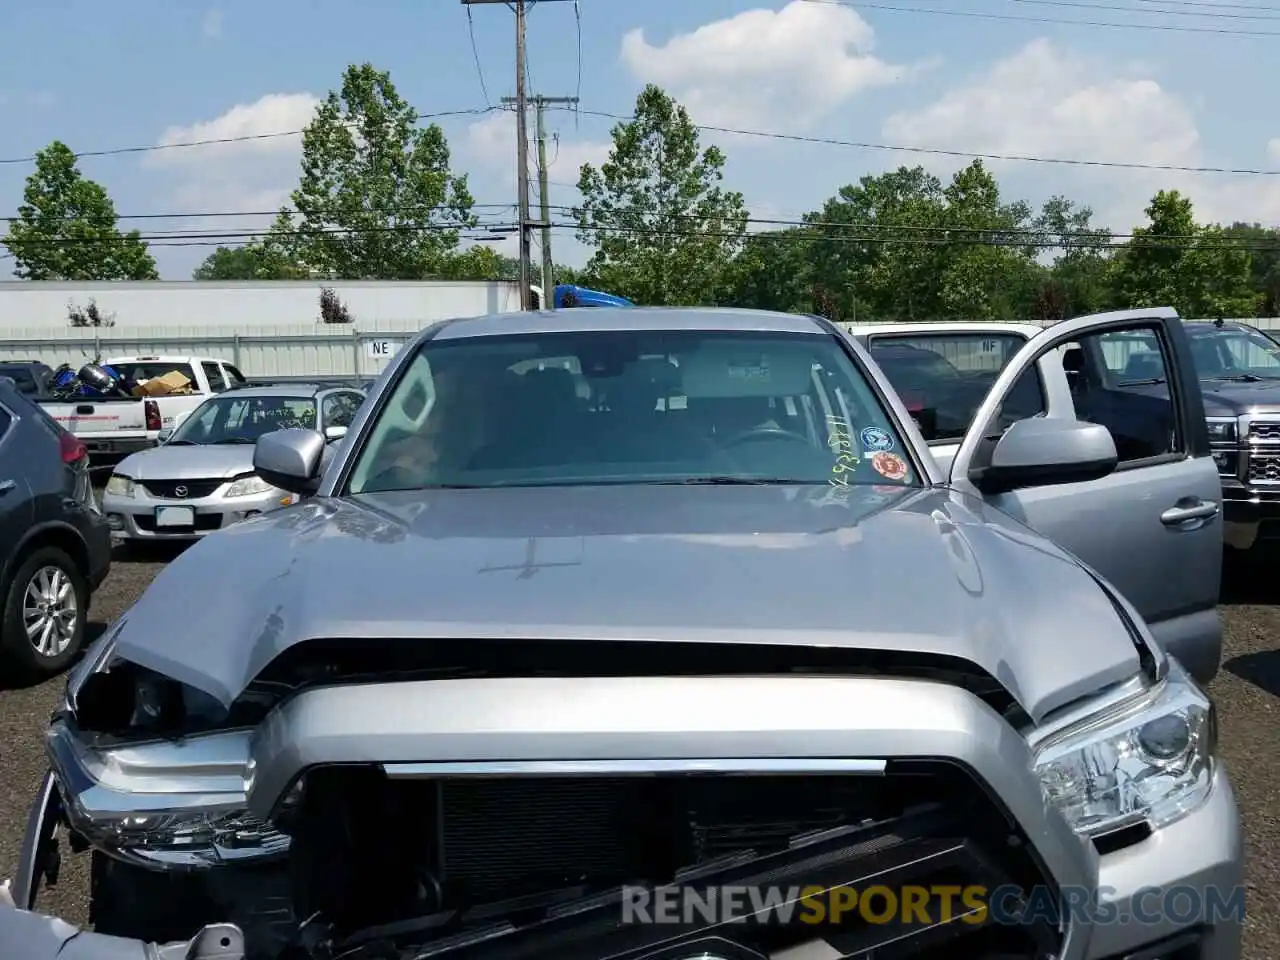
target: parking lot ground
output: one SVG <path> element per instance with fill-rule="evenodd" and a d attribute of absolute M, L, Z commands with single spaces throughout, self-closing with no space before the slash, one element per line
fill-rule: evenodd
<path fill-rule="evenodd" d="M 1233 780 L 1243 814 L 1247 839 L 1247 920 L 1245 956 L 1251 960 L 1272 960 L 1280 955 L 1280 754 L 1275 747 L 1280 716 L 1280 588 L 1272 574 L 1277 558 L 1268 554 L 1226 564 L 1221 612 L 1227 634 L 1223 671 L 1209 688 L 1220 711 L 1220 748 Z M 64 679 L 58 678 L 33 688 L 0 690 L 0 879 L 12 872 L 31 799 L 45 770 L 41 734 L 63 691 Z M 114 563 L 111 576 L 95 596 L 90 616 L 94 632 L 99 632 L 132 604 L 170 558 L 158 553 L 123 557 Z M 78 923 L 87 921 L 88 855 L 71 855 L 64 845 L 62 878 L 56 888 L 41 892 L 38 909 Z"/>

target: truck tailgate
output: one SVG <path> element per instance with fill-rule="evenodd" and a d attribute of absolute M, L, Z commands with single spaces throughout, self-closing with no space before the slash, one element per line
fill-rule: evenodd
<path fill-rule="evenodd" d="M 141 399 L 95 400 L 87 398 L 77 402 L 39 402 L 43 410 L 64 428 L 86 444 L 91 453 L 124 453 L 133 452 L 153 445 L 154 437 L 148 433 L 144 403 Z"/>

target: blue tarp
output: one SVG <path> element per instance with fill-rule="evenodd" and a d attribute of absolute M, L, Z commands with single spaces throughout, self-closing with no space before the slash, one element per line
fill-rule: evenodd
<path fill-rule="evenodd" d="M 625 298 L 570 284 L 560 284 L 555 287 L 554 294 L 554 300 L 557 310 L 572 307 L 635 307 L 634 303 Z"/>

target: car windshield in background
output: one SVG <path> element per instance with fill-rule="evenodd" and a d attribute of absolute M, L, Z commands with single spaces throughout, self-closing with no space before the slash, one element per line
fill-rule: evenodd
<path fill-rule="evenodd" d="M 172 372 L 177 372 L 194 383 L 196 379 L 193 369 L 189 364 L 168 362 L 150 361 L 142 361 L 114 364 L 109 365 L 123 378 L 138 382 L 144 381 L 163 376 Z"/>
<path fill-rule="evenodd" d="M 1018 334 L 939 333 L 910 335 L 870 335 L 868 339 L 870 353 L 891 382 L 928 442 L 950 442 L 963 437 L 996 378 L 1013 356 L 1027 342 Z M 1010 395 L 1010 400 L 1017 406 L 1025 389 L 1021 383 Z"/>
<path fill-rule="evenodd" d="M 198 444 L 254 444 L 259 436 L 275 430 L 300 427 L 316 429 L 316 409 L 314 401 L 307 397 L 275 396 L 219 396 L 202 404 L 176 429 L 169 441 L 169 445 Z"/>
<path fill-rule="evenodd" d="M 37 396 L 40 392 L 40 385 L 32 368 L 28 366 L 19 365 L 7 366 L 0 363 L 0 376 L 9 378 L 14 381 L 16 391 L 28 396 Z"/>
<path fill-rule="evenodd" d="M 716 331 L 610 331 L 427 341 L 409 362 L 379 412 L 347 483 L 350 493 L 441 487 L 669 483 L 919 484 L 899 434 L 862 374 L 836 340 L 826 336 Z"/>
<path fill-rule="evenodd" d="M 1190 339 L 1193 358 L 1199 376 L 1203 379 L 1280 379 L 1280 345 L 1263 334 L 1253 330 L 1241 328 L 1212 329 L 1203 331 L 1194 331 Z"/>

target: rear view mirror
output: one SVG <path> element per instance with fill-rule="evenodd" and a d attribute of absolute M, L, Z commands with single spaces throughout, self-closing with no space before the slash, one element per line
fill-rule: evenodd
<path fill-rule="evenodd" d="M 157 434 L 157 444 L 164 444 L 169 440 L 173 433 L 173 428 L 164 428 Z"/>
<path fill-rule="evenodd" d="M 1113 472 L 1118 464 L 1118 456 L 1113 437 L 1105 426 L 1072 420 L 1034 417 L 1015 422 L 996 443 L 989 466 L 974 469 L 969 476 L 975 486 L 985 494 L 998 494 L 1021 488 L 1081 482 L 1102 478 Z"/>
<path fill-rule="evenodd" d="M 264 480 L 274 486 L 289 492 L 304 495 L 313 494 L 319 486 L 322 459 L 326 444 L 325 439 L 314 430 L 303 428 L 291 428 L 263 434 L 256 442 L 253 463 L 255 472 Z"/>

